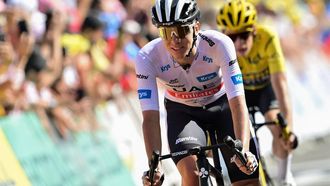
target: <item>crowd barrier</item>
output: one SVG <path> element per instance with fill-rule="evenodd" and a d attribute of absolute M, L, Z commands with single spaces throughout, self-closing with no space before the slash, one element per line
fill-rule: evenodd
<path fill-rule="evenodd" d="M 0 119 L 0 186 L 93 186 L 99 186 L 120 185 L 129 186 L 134 184 L 131 174 L 127 167 L 122 161 L 118 154 L 116 146 L 110 141 L 109 134 L 105 131 L 100 131 L 92 133 L 88 132 L 81 132 L 73 134 L 71 140 L 64 141 L 62 140 L 53 140 L 42 127 L 38 118 L 34 112 L 27 112 L 21 114 L 5 117 Z"/>

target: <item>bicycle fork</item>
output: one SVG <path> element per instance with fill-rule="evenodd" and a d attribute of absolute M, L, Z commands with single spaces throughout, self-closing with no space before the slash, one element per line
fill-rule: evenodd
<path fill-rule="evenodd" d="M 210 175 L 214 176 L 216 180 L 218 186 L 224 186 L 223 175 L 222 177 L 222 172 L 216 169 L 215 167 L 211 166 L 209 162 L 204 153 L 202 153 L 197 155 L 197 165 L 199 173 L 199 185 L 202 186 L 208 186 L 209 184 L 213 185 L 212 181 L 210 181 Z"/>

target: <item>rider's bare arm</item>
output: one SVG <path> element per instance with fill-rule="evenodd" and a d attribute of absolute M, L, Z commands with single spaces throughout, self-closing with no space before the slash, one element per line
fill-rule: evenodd
<path fill-rule="evenodd" d="M 151 158 L 153 150 L 159 150 L 160 153 L 161 151 L 161 141 L 160 122 L 159 111 L 153 110 L 145 110 L 147 111 L 143 111 L 143 125 L 142 123 L 144 139 L 146 151 L 149 160 Z"/>
<path fill-rule="evenodd" d="M 280 110 L 284 115 L 285 119 L 287 120 L 289 131 L 292 131 L 292 112 L 288 90 L 287 79 L 285 72 L 276 72 L 278 73 L 271 74 L 271 81 L 273 89 L 275 93 L 277 99 L 279 103 Z"/>
<path fill-rule="evenodd" d="M 248 118 L 248 112 L 247 107 L 245 102 L 245 98 L 242 94 L 241 96 L 237 96 L 229 100 L 229 103 L 231 110 L 233 121 L 234 130 L 236 139 L 238 139 L 242 141 L 243 145 L 243 152 L 249 149 L 249 140 L 250 138 Z"/>

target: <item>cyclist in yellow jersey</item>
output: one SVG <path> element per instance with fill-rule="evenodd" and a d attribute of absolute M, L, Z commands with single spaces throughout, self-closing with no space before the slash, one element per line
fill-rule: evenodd
<path fill-rule="evenodd" d="M 220 9 L 217 15 L 217 24 L 222 31 L 231 38 L 234 43 L 238 57 L 238 61 L 242 72 L 246 99 L 248 107 L 254 106 L 258 106 L 267 121 L 274 121 L 277 117 L 277 113 L 282 112 L 288 123 L 288 129 L 292 135 L 287 138 L 281 137 L 281 128 L 278 126 L 271 126 L 269 127 L 273 135 L 273 152 L 278 160 L 278 173 L 277 177 L 281 185 L 295 185 L 291 171 L 291 167 L 292 151 L 296 137 L 292 132 L 292 110 L 289 102 L 289 98 L 285 64 L 283 55 L 278 37 L 275 32 L 264 26 L 257 24 L 257 13 L 255 8 L 251 3 L 244 0 L 232 0 L 225 3 Z"/>

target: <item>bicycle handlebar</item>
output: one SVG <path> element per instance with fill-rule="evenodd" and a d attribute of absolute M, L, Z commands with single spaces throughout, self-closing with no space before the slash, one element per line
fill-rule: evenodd
<path fill-rule="evenodd" d="M 261 123 L 257 123 L 254 121 L 252 121 L 253 126 L 258 130 L 261 126 L 268 125 L 278 125 L 284 130 L 281 132 L 285 133 L 289 133 L 287 127 L 286 129 L 287 125 L 287 122 L 284 117 L 282 113 L 278 113 L 277 115 L 277 119 L 274 121 L 270 121 Z"/>
<path fill-rule="evenodd" d="M 213 149 L 217 149 L 223 146 L 227 146 L 241 161 L 245 166 L 247 162 L 247 161 L 242 152 L 242 144 L 240 140 L 235 140 L 230 137 L 231 136 L 226 136 L 223 141 L 225 142 L 209 146 L 195 147 L 191 149 L 175 152 L 168 154 L 164 155 L 160 155 L 159 151 L 153 151 L 152 158 L 149 163 L 149 178 L 152 186 L 154 179 L 154 174 L 156 169 L 157 169 L 159 162 L 165 159 L 171 158 L 179 156 L 190 155 L 198 155 L 202 153 L 205 153 L 205 151 Z"/>
<path fill-rule="evenodd" d="M 273 121 L 267 122 L 256 124 L 254 120 L 253 123 L 253 127 L 255 128 L 256 132 L 261 126 L 266 125 L 278 125 L 280 126 L 282 130 L 282 134 L 285 140 L 288 140 L 290 137 L 290 135 L 294 135 L 295 136 L 294 143 L 292 148 L 294 149 L 297 148 L 298 144 L 298 141 L 297 136 L 296 136 L 290 131 L 289 130 L 287 126 L 287 122 L 282 113 L 278 113 L 277 116 L 277 120 Z M 249 109 L 249 111 L 252 111 L 252 115 L 254 113 L 252 109 Z"/>
<path fill-rule="evenodd" d="M 246 165 L 247 163 L 247 161 L 245 157 L 242 152 L 241 153 L 243 147 L 241 146 L 243 146 L 241 141 L 239 140 L 233 140 L 230 136 L 226 136 L 224 139 L 224 142 L 231 150 L 240 160 L 242 163 L 242 164 Z"/>

